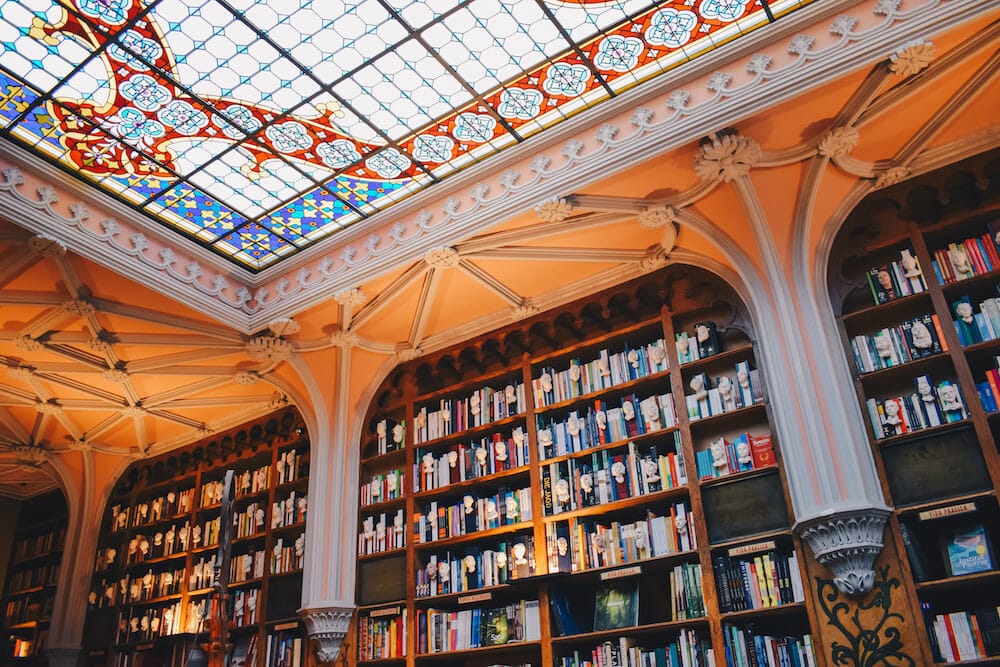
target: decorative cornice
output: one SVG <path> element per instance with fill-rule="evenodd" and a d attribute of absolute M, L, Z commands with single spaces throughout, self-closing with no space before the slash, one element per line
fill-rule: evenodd
<path fill-rule="evenodd" d="M 342 642 L 347 633 L 354 610 L 352 607 L 330 607 L 326 608 L 300 609 L 298 613 L 303 620 L 309 637 L 313 643 L 316 657 L 320 662 L 327 663 L 333 662 L 337 657 Z"/>
<path fill-rule="evenodd" d="M 27 243 L 29 250 L 42 257 L 49 258 L 56 258 L 64 256 L 67 250 L 66 246 L 60 241 L 45 235 L 40 234 L 30 238 Z"/>
<path fill-rule="evenodd" d="M 883 547 L 884 528 L 888 517 L 891 513 L 888 509 L 876 508 L 862 508 L 849 510 L 808 520 L 795 525 L 795 529 L 803 540 L 808 543 L 818 562 L 832 570 L 837 588 L 846 595 L 859 596 L 871 590 L 874 580 L 873 563 Z"/>
<path fill-rule="evenodd" d="M 255 276 L 235 267 L 220 269 L 220 259 L 161 232 L 165 244 L 152 244 L 144 233 L 129 231 L 112 218 L 94 225 L 87 207 L 80 202 L 56 209 L 57 196 L 53 187 L 38 188 L 36 198 L 19 191 L 24 179 L 17 168 L 4 169 L 0 185 L 0 213 L 37 233 L 57 237 L 69 247 L 173 297 L 183 288 L 186 300 L 245 333 L 258 330 L 268 322 L 320 303 L 332 292 L 363 283 L 399 263 L 421 257 L 431 249 L 466 238 L 507 216 L 525 211 L 529 201 L 541 201 L 607 176 L 609 163 L 624 167 L 669 151 L 697 138 L 704 128 L 732 125 L 760 106 L 749 102 L 764 99 L 773 105 L 800 95 L 807 89 L 889 56 L 888 47 L 926 37 L 928 25 L 943 30 L 980 14 L 975 4 L 930 0 L 901 12 L 899 0 L 879 0 L 870 11 L 880 19 L 870 25 L 844 12 L 860 11 L 863 4 L 842 0 L 808 5 L 764 30 L 754 32 L 690 63 L 681 76 L 655 79 L 543 134 L 539 143 L 528 142 L 427 191 L 336 237 L 336 244 L 324 243 Z M 85 192 L 85 186 L 9 142 L 0 142 L 0 156 L 28 166 L 72 194 Z M 147 228 L 148 222 L 103 194 L 93 193 L 92 198 L 108 211 Z M 785 40 L 793 59 L 778 66 L 759 57 L 760 48 Z M 712 93 L 703 99 L 675 86 L 688 86 L 700 78 Z M 926 55 L 919 49 L 908 54 L 904 48 L 895 61 L 920 62 Z M 617 126 L 609 121 L 625 114 L 629 119 Z"/>

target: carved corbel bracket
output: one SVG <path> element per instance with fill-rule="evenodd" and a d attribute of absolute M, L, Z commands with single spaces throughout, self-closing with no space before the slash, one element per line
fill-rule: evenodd
<path fill-rule="evenodd" d="M 810 547 L 818 562 L 827 567 L 833 572 L 835 585 L 843 594 L 859 597 L 872 589 L 875 575 L 873 564 L 883 547 L 883 538 L 886 521 L 891 512 L 887 509 L 874 507 L 848 510 L 799 522 L 795 527 L 796 531 Z"/>
<path fill-rule="evenodd" d="M 330 607 L 326 608 L 299 609 L 299 614 L 305 623 L 307 634 L 312 641 L 317 659 L 323 663 L 330 663 L 336 659 L 342 643 L 347 633 L 354 610 L 354 607 Z"/>

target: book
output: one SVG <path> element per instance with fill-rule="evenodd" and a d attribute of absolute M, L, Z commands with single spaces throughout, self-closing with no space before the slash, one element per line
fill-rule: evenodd
<path fill-rule="evenodd" d="M 994 566 L 984 526 L 980 523 L 975 523 L 958 528 L 946 536 L 944 546 L 946 558 L 951 576 L 957 576 L 992 570 Z"/>
<path fill-rule="evenodd" d="M 619 581 L 602 583 L 595 594 L 594 628 L 595 632 L 638 625 L 638 580 L 632 580 L 631 582 Z"/>

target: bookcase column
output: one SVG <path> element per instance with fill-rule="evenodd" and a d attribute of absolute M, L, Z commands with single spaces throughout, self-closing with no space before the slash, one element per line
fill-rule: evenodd
<path fill-rule="evenodd" d="M 808 543 L 818 561 L 833 571 L 836 587 L 844 594 L 858 596 L 871 590 L 874 582 L 873 564 L 883 547 L 884 528 L 889 515 L 850 380 L 850 373 L 829 306 L 820 307 L 818 297 L 824 290 L 817 279 L 813 254 L 799 247 L 789 262 L 783 261 L 750 176 L 743 174 L 731 180 L 749 215 L 762 256 L 767 287 L 750 283 L 751 301 L 756 305 L 761 362 L 770 392 L 769 401 L 783 446 L 782 454 L 796 518 L 795 531 Z M 753 141 L 741 137 L 749 146 Z"/>
<path fill-rule="evenodd" d="M 310 425 L 310 476 L 308 489 L 310 520 L 307 524 L 304 564 L 302 607 L 298 612 L 303 621 L 319 662 L 331 662 L 337 658 L 355 608 L 353 601 L 356 556 L 354 536 L 356 507 L 354 503 L 357 473 L 357 459 L 349 454 L 348 435 L 351 356 L 351 341 L 346 339 L 337 345 L 335 372 L 336 381 L 333 393 L 325 393 L 317 386 L 314 395 L 327 397 L 329 409 L 313 403 L 315 417 Z M 299 360 L 306 368 L 299 369 L 301 377 L 314 377 L 305 361 Z M 323 366 L 329 367 L 329 361 L 324 359 Z"/>

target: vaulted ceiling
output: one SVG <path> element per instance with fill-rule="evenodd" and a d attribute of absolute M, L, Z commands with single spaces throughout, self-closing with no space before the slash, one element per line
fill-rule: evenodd
<path fill-rule="evenodd" d="M 907 23 L 899 2 L 882 0 L 802 10 L 814 15 L 742 51 L 719 49 L 719 60 L 635 98 L 618 99 L 552 130 L 549 142 L 515 148 L 493 168 L 475 167 L 430 191 L 318 244 L 284 267 L 246 280 L 203 249 L 164 236 L 100 193 L 89 190 L 8 142 L 0 144 L 0 365 L 0 494 L 28 496 L 51 484 L 37 463 L 60 450 L 87 448 L 134 457 L 156 453 L 263 413 L 287 400 L 290 357 L 352 345 L 378 363 L 408 359 L 675 261 L 725 263 L 721 247 L 746 231 L 749 215 L 728 184 L 734 170 L 751 169 L 763 197 L 785 197 L 823 175 L 880 188 L 1000 144 L 994 103 L 1000 97 L 997 8 L 978 12 L 931 0 L 913 4 L 951 25 L 942 32 Z M 878 41 L 891 28 L 892 48 Z M 914 44 L 913 35 L 934 37 Z"/>

